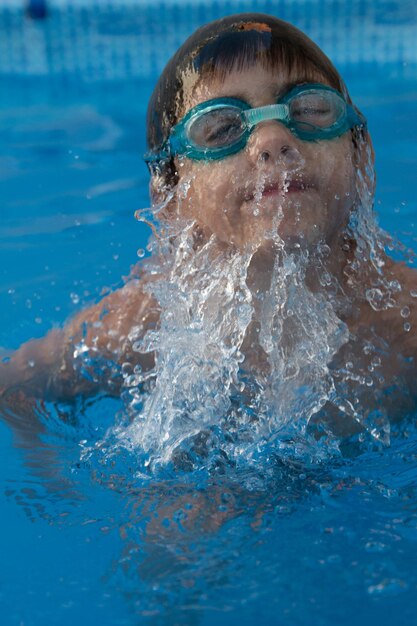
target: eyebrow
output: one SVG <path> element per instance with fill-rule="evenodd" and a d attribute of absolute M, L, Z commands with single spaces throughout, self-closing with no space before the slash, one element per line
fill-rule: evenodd
<path fill-rule="evenodd" d="M 312 81 L 305 78 L 301 80 L 288 81 L 274 92 L 274 99 L 277 100 L 293 89 L 294 87 L 312 82 Z M 248 100 L 244 92 L 235 92 L 230 96 L 240 100 L 244 101 L 248 103 Z"/>
<path fill-rule="evenodd" d="M 305 84 L 312 81 L 307 81 L 307 79 L 302 79 L 304 80 L 299 80 L 289 81 L 283 85 L 281 89 L 279 89 L 277 93 L 276 91 L 275 98 L 277 99 L 281 97 L 290 91 L 294 88 L 299 85 Z"/>

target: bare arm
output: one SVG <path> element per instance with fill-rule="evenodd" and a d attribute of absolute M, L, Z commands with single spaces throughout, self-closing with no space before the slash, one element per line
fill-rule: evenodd
<path fill-rule="evenodd" d="M 142 337 L 148 328 L 158 320 L 158 311 L 150 296 L 144 292 L 138 280 L 131 280 L 122 288 L 110 294 L 97 304 L 80 312 L 62 329 L 53 329 L 44 338 L 28 341 L 12 354 L 9 361 L 0 363 L 0 395 L 19 390 L 31 396 L 65 400 L 80 394 L 89 395 L 102 389 L 110 393 L 117 393 L 121 383 L 120 367 L 123 363 L 140 364 L 144 369 L 152 365 L 152 355 L 138 354 L 133 348 L 134 341 Z"/>

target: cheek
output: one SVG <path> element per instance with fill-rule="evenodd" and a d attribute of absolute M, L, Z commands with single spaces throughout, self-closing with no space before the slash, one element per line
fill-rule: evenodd
<path fill-rule="evenodd" d="M 318 165 L 318 174 L 322 191 L 326 197 L 327 201 L 333 204 L 333 200 L 339 203 L 346 199 L 347 204 L 352 203 L 355 190 L 355 168 L 353 160 L 353 147 L 349 138 L 344 137 L 335 141 L 339 142 L 330 146 L 331 149 L 326 149 L 326 145 L 321 146 L 322 150 L 321 155 L 316 155 L 315 158 Z"/>
<path fill-rule="evenodd" d="M 206 163 L 186 161 L 183 164 L 179 163 L 179 168 L 180 178 L 178 186 L 178 196 L 181 203 L 186 204 L 194 215 L 206 214 L 209 212 L 220 210 L 233 202 L 236 183 L 233 168 L 225 167 L 224 161 L 214 161 Z"/>

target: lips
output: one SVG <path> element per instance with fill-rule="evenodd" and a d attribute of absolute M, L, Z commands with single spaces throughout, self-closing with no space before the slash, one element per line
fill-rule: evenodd
<path fill-rule="evenodd" d="M 313 188 L 312 184 L 302 180 L 290 180 L 285 183 L 283 188 L 285 193 L 302 192 Z"/>
<path fill-rule="evenodd" d="M 258 200 L 262 197 L 267 197 L 277 195 L 284 196 L 288 194 L 304 192 L 314 188 L 313 183 L 304 179 L 300 179 L 287 179 L 283 182 L 279 181 L 266 181 L 261 185 L 252 186 L 249 190 L 245 189 L 244 200 L 249 201 Z"/>
<path fill-rule="evenodd" d="M 260 189 L 260 194 L 258 194 L 263 196 L 261 197 L 268 196 L 277 194 L 281 194 L 284 189 L 282 185 L 277 183 L 271 183 L 267 185 Z"/>

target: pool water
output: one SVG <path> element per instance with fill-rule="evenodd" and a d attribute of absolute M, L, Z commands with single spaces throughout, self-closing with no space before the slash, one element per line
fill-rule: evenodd
<path fill-rule="evenodd" d="M 388 449 L 369 442 L 346 445 L 344 453 L 321 462 L 304 456 L 270 456 L 257 466 L 216 473 L 166 471 L 157 476 L 140 476 L 131 454 L 90 459 L 82 454 L 84 442 L 99 441 L 121 407 L 119 401 L 101 396 L 84 405 L 37 405 L 38 427 L 15 437 L 7 425 L 0 421 L 1 476 L 1 568 L 0 607 L 3 624 L 21 626 L 84 624 L 119 625 L 154 624 L 193 625 L 312 624 L 413 624 L 417 617 L 417 433 L 413 421 L 399 426 Z M 9 76 L 0 95 L 0 135 L 3 147 L 0 159 L 0 346 L 15 348 L 30 337 L 37 337 L 110 289 L 119 286 L 147 242 L 149 230 L 133 218 L 135 209 L 148 205 L 147 170 L 143 163 L 145 106 L 155 79 L 90 83 Z M 417 250 L 415 171 L 417 164 L 417 72 L 402 73 L 396 65 L 368 66 L 364 64 L 341 67 L 353 99 L 366 114 L 376 150 L 378 183 L 376 206 L 382 226 L 396 235 L 406 246 Z"/>

